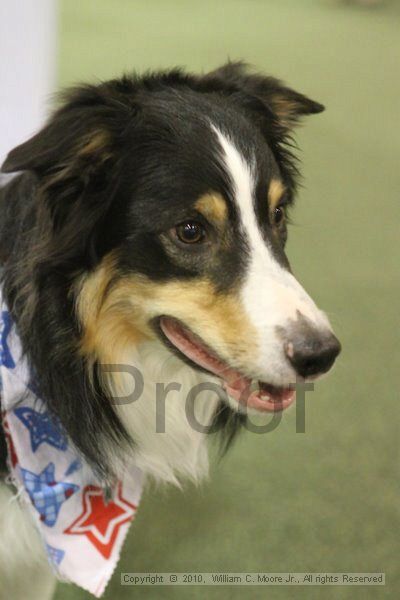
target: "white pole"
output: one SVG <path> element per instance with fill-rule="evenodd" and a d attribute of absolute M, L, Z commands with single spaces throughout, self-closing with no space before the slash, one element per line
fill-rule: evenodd
<path fill-rule="evenodd" d="M 55 89 L 56 80 L 57 46 L 57 0 L 0 0 L 0 165 L 3 162 L 9 150 L 27 139 L 41 127 L 49 110 L 51 95 Z"/>

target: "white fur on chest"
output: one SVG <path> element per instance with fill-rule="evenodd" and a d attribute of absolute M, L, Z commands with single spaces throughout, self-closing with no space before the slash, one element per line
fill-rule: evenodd
<path fill-rule="evenodd" d="M 212 376 L 195 371 L 186 365 L 158 343 L 148 342 L 124 356 L 119 357 L 119 364 L 132 365 L 142 374 L 143 390 L 139 398 L 130 402 L 125 400 L 116 406 L 116 410 L 135 443 L 134 458 L 138 467 L 157 480 L 178 485 L 180 479 L 188 478 L 197 481 L 208 474 L 207 433 L 203 430 L 211 424 L 223 392 Z M 134 386 L 139 384 L 129 373 L 118 374 L 111 379 L 112 396 L 122 398 L 133 394 Z M 197 386 L 206 382 L 215 388 L 201 391 Z"/>

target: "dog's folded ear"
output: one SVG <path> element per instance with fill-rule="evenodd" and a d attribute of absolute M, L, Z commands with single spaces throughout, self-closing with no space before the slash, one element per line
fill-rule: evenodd
<path fill-rule="evenodd" d="M 322 112 L 325 109 L 323 105 L 290 88 L 286 87 L 281 81 L 273 77 L 251 73 L 249 66 L 242 62 L 229 62 L 221 67 L 207 74 L 204 79 L 208 82 L 216 84 L 220 81 L 232 93 L 241 92 L 247 96 L 256 99 L 264 105 L 284 128 L 289 129 L 296 125 L 303 116 Z"/>
<path fill-rule="evenodd" d="M 1 170 L 6 173 L 29 170 L 36 172 L 39 176 L 60 174 L 71 175 L 73 171 L 81 177 L 87 175 L 87 167 L 92 171 L 110 157 L 110 135 L 96 107 L 71 107 L 67 105 L 56 112 L 45 127 L 30 139 L 11 150 L 2 166 Z"/>
<path fill-rule="evenodd" d="M 62 260 L 67 256 L 78 256 L 81 264 L 86 256 L 88 261 L 93 259 L 107 247 L 107 238 L 96 226 L 105 216 L 112 205 L 118 180 L 120 164 L 118 148 L 136 109 L 133 101 L 122 102 L 119 91 L 108 84 L 97 86 L 82 86 L 67 92 L 64 96 L 64 105 L 53 114 L 46 125 L 33 137 L 10 152 L 2 167 L 3 172 L 31 171 L 37 176 L 38 218 L 43 229 L 48 227 L 47 254 Z"/>
<path fill-rule="evenodd" d="M 11 150 L 1 168 L 6 173 L 29 170 L 34 172 L 40 177 L 63 172 L 67 175 L 73 173 L 85 180 L 107 161 L 112 158 L 114 143 L 130 122 L 138 109 L 133 99 L 134 83 L 129 88 L 129 94 L 124 93 L 124 80 L 107 82 L 99 85 L 82 85 L 68 90 L 60 96 L 61 106 L 50 118 L 48 122 L 39 132 L 24 143 Z"/>

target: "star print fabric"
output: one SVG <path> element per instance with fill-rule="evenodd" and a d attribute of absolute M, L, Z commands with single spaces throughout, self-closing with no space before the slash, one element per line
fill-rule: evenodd
<path fill-rule="evenodd" d="M 32 381 L 32 371 L 22 355 L 20 342 L 10 314 L 0 297 L 0 357 L 1 405 L 3 422 L 8 448 L 8 465 L 13 482 L 19 491 L 39 530 L 49 562 L 57 575 L 61 580 L 74 582 L 97 597 L 101 596 L 115 568 L 125 538 L 139 502 L 142 488 L 142 472 L 134 465 L 129 465 L 113 487 L 106 490 L 73 446 L 58 420 L 46 410 L 44 403 L 37 395 L 36 387 Z"/>

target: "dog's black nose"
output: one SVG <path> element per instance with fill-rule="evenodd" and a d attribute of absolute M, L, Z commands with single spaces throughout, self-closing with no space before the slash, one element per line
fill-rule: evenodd
<path fill-rule="evenodd" d="M 290 362 L 295 370 L 301 377 L 305 378 L 322 374 L 328 371 L 332 366 L 341 349 L 340 342 L 330 331 L 322 334 L 311 328 L 307 333 L 302 327 L 302 331 L 294 334 L 291 341 L 286 342 L 285 347 L 286 354 Z"/>

